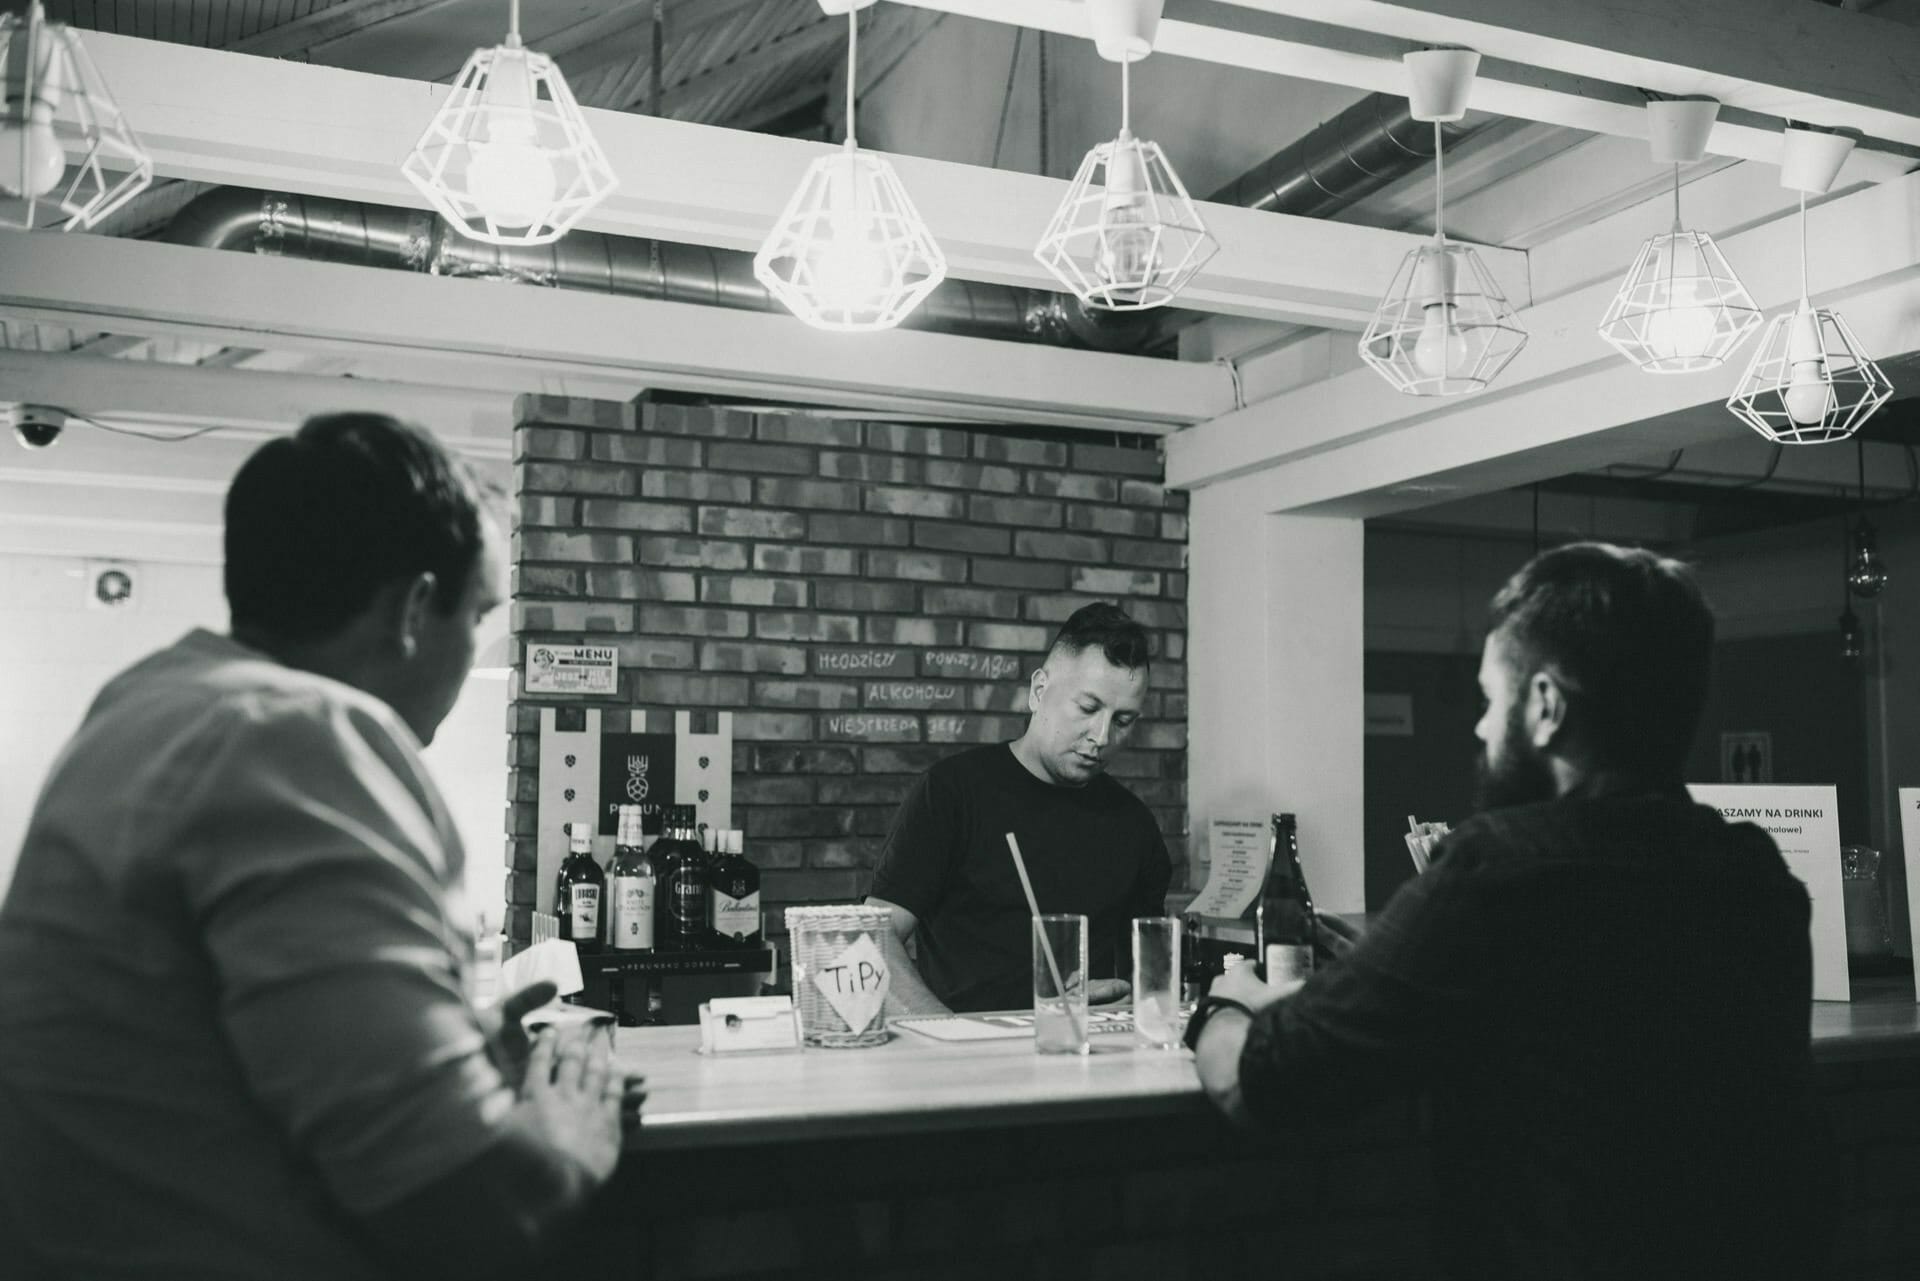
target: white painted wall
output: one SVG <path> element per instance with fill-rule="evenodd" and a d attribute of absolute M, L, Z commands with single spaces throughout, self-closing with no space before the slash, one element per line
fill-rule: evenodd
<path fill-rule="evenodd" d="M 1272 515 L 1262 510 L 1251 486 L 1232 482 L 1195 491 L 1190 509 L 1189 652 L 1189 803 L 1195 876 L 1204 877 L 1208 820 L 1217 817 L 1263 820 L 1278 809 L 1299 815 L 1302 859 L 1319 906 L 1336 911 L 1364 910 L 1363 809 L 1363 523 L 1356 519 Z"/>
<path fill-rule="evenodd" d="M 132 604 L 113 610 L 88 607 L 89 562 L 81 558 L 0 553 L 0 894 L 10 882 L 35 797 L 56 755 L 77 726 L 100 686 L 124 668 L 197 626 L 224 632 L 227 616 L 218 565 L 134 562 L 137 590 Z M 468 851 L 470 896 L 489 927 L 498 928 L 504 911 L 504 809 L 507 784 L 506 681 L 471 679 L 425 757 L 445 796 Z"/>

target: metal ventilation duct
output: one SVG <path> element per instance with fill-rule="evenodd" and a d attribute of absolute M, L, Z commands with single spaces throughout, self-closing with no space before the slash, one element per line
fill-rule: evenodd
<path fill-rule="evenodd" d="M 468 240 L 425 211 L 228 187 L 210 190 L 184 206 L 162 236 L 174 243 L 464 277 L 479 277 L 749 310 L 778 311 L 778 304 L 753 275 L 751 253 L 576 230 L 550 246 L 499 247 Z M 1379 94 L 1364 99 L 1217 193 L 1214 202 L 1324 218 L 1431 160 L 1431 127 L 1411 120 L 1403 97 Z M 1164 349 L 1177 331 L 1199 315 L 1166 311 L 1113 313 L 1087 308 L 1070 295 L 949 279 L 905 322 L 910 327 L 996 339 L 1139 353 Z M 1469 126 L 1447 126 L 1449 139 L 1465 138 L 1492 120 Z"/>

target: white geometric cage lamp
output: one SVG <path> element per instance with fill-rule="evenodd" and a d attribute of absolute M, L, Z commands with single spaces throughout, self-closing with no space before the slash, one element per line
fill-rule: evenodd
<path fill-rule="evenodd" d="M 1775 444 L 1822 444 L 1849 438 L 1893 393 L 1892 383 L 1869 356 L 1837 310 L 1813 307 L 1808 297 L 1805 193 L 1828 191 L 1854 142 L 1848 137 L 1789 127 L 1785 132 L 1781 183 L 1800 192 L 1801 296 L 1793 310 L 1771 319 L 1737 388 L 1726 404 L 1730 411 Z"/>
<path fill-rule="evenodd" d="M 1528 335 L 1495 279 L 1472 247 L 1447 241 L 1444 232 L 1444 168 L 1440 123 L 1463 119 L 1479 55 L 1471 50 L 1439 49 L 1409 52 L 1402 57 L 1409 74 L 1411 113 L 1415 119 L 1434 122 L 1436 193 L 1434 238 L 1407 253 L 1357 345 L 1361 359 L 1399 392 L 1419 396 L 1453 396 L 1480 392 L 1490 385 L 1526 344 Z"/>
<path fill-rule="evenodd" d="M 470 239 L 498 245 L 537 245 L 555 242 L 619 185 L 563 76 L 550 57 L 524 48 L 518 31 L 519 0 L 511 0 L 510 29 L 504 44 L 474 51 L 454 81 L 450 92 L 403 163 L 402 173 L 453 228 Z"/>
<path fill-rule="evenodd" d="M 818 0 L 827 15 L 848 14 L 847 136 L 838 152 L 813 161 L 754 258 L 755 277 L 798 318 L 811 327 L 838 332 L 875 332 L 897 326 L 946 278 L 946 260 L 886 157 L 858 148 L 854 130 L 858 13 L 875 0 Z"/>
<path fill-rule="evenodd" d="M 1083 303 L 1105 311 L 1136 311 L 1166 305 L 1180 293 L 1218 249 L 1187 190 L 1158 144 L 1134 137 L 1130 128 L 1130 64 L 1149 55 L 1165 0 L 1088 0 L 1088 15 L 1099 54 L 1122 68 L 1121 128 L 1116 138 L 1089 150 L 1035 250 L 1036 259 Z"/>
<path fill-rule="evenodd" d="M 1709 234 L 1685 229 L 1680 216 L 1680 165 L 1702 159 L 1719 105 L 1711 100 L 1651 102 L 1646 106 L 1654 161 L 1673 165 L 1674 217 L 1671 231 L 1649 238 L 1643 245 L 1598 327 L 1602 338 L 1648 373 L 1685 373 L 1718 367 L 1760 324 L 1762 314 Z"/>
<path fill-rule="evenodd" d="M 30 230 L 52 226 L 64 231 L 92 228 L 150 185 L 154 173 L 151 158 L 136 139 L 77 34 L 68 25 L 48 22 L 40 0 L 32 0 L 23 14 L 0 15 L 0 199 L 0 226 Z M 76 165 L 67 165 L 69 151 L 82 157 Z"/>

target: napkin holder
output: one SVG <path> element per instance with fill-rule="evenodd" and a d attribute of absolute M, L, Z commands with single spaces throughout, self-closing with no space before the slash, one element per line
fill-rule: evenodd
<path fill-rule="evenodd" d="M 700 1004 L 701 1053 L 710 1055 L 793 1051 L 801 1048 L 802 1040 L 798 1011 L 791 997 L 783 996 L 716 998 Z"/>

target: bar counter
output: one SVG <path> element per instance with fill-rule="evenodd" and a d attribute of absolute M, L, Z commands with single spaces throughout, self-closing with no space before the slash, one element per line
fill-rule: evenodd
<path fill-rule="evenodd" d="M 1287 1150 L 1227 1128 L 1203 1097 L 1187 1052 L 1135 1049 L 1130 1035 L 1096 1035 L 1088 1057 L 1035 1055 L 1028 1040 L 945 1044 L 903 1031 L 876 1049 L 704 1058 L 695 1028 L 621 1030 L 617 1058 L 650 1081 L 644 1121 L 596 1215 L 584 1267 L 598 1277 L 707 1278 L 896 1277 L 1061 1276 L 1151 1281 L 1271 1272 L 1277 1258 L 1320 1278 L 1432 1277 L 1428 1223 L 1433 1197 L 1423 1105 L 1406 1097 L 1323 1131 L 1311 1145 Z M 1836 1277 L 1920 1277 L 1920 1054 L 1920 1013 L 1906 979 L 1857 987 L 1865 1001 L 1814 1004 L 1810 1015 L 1819 1084 L 1838 1139 L 1831 1171 L 1846 1205 Z"/>

